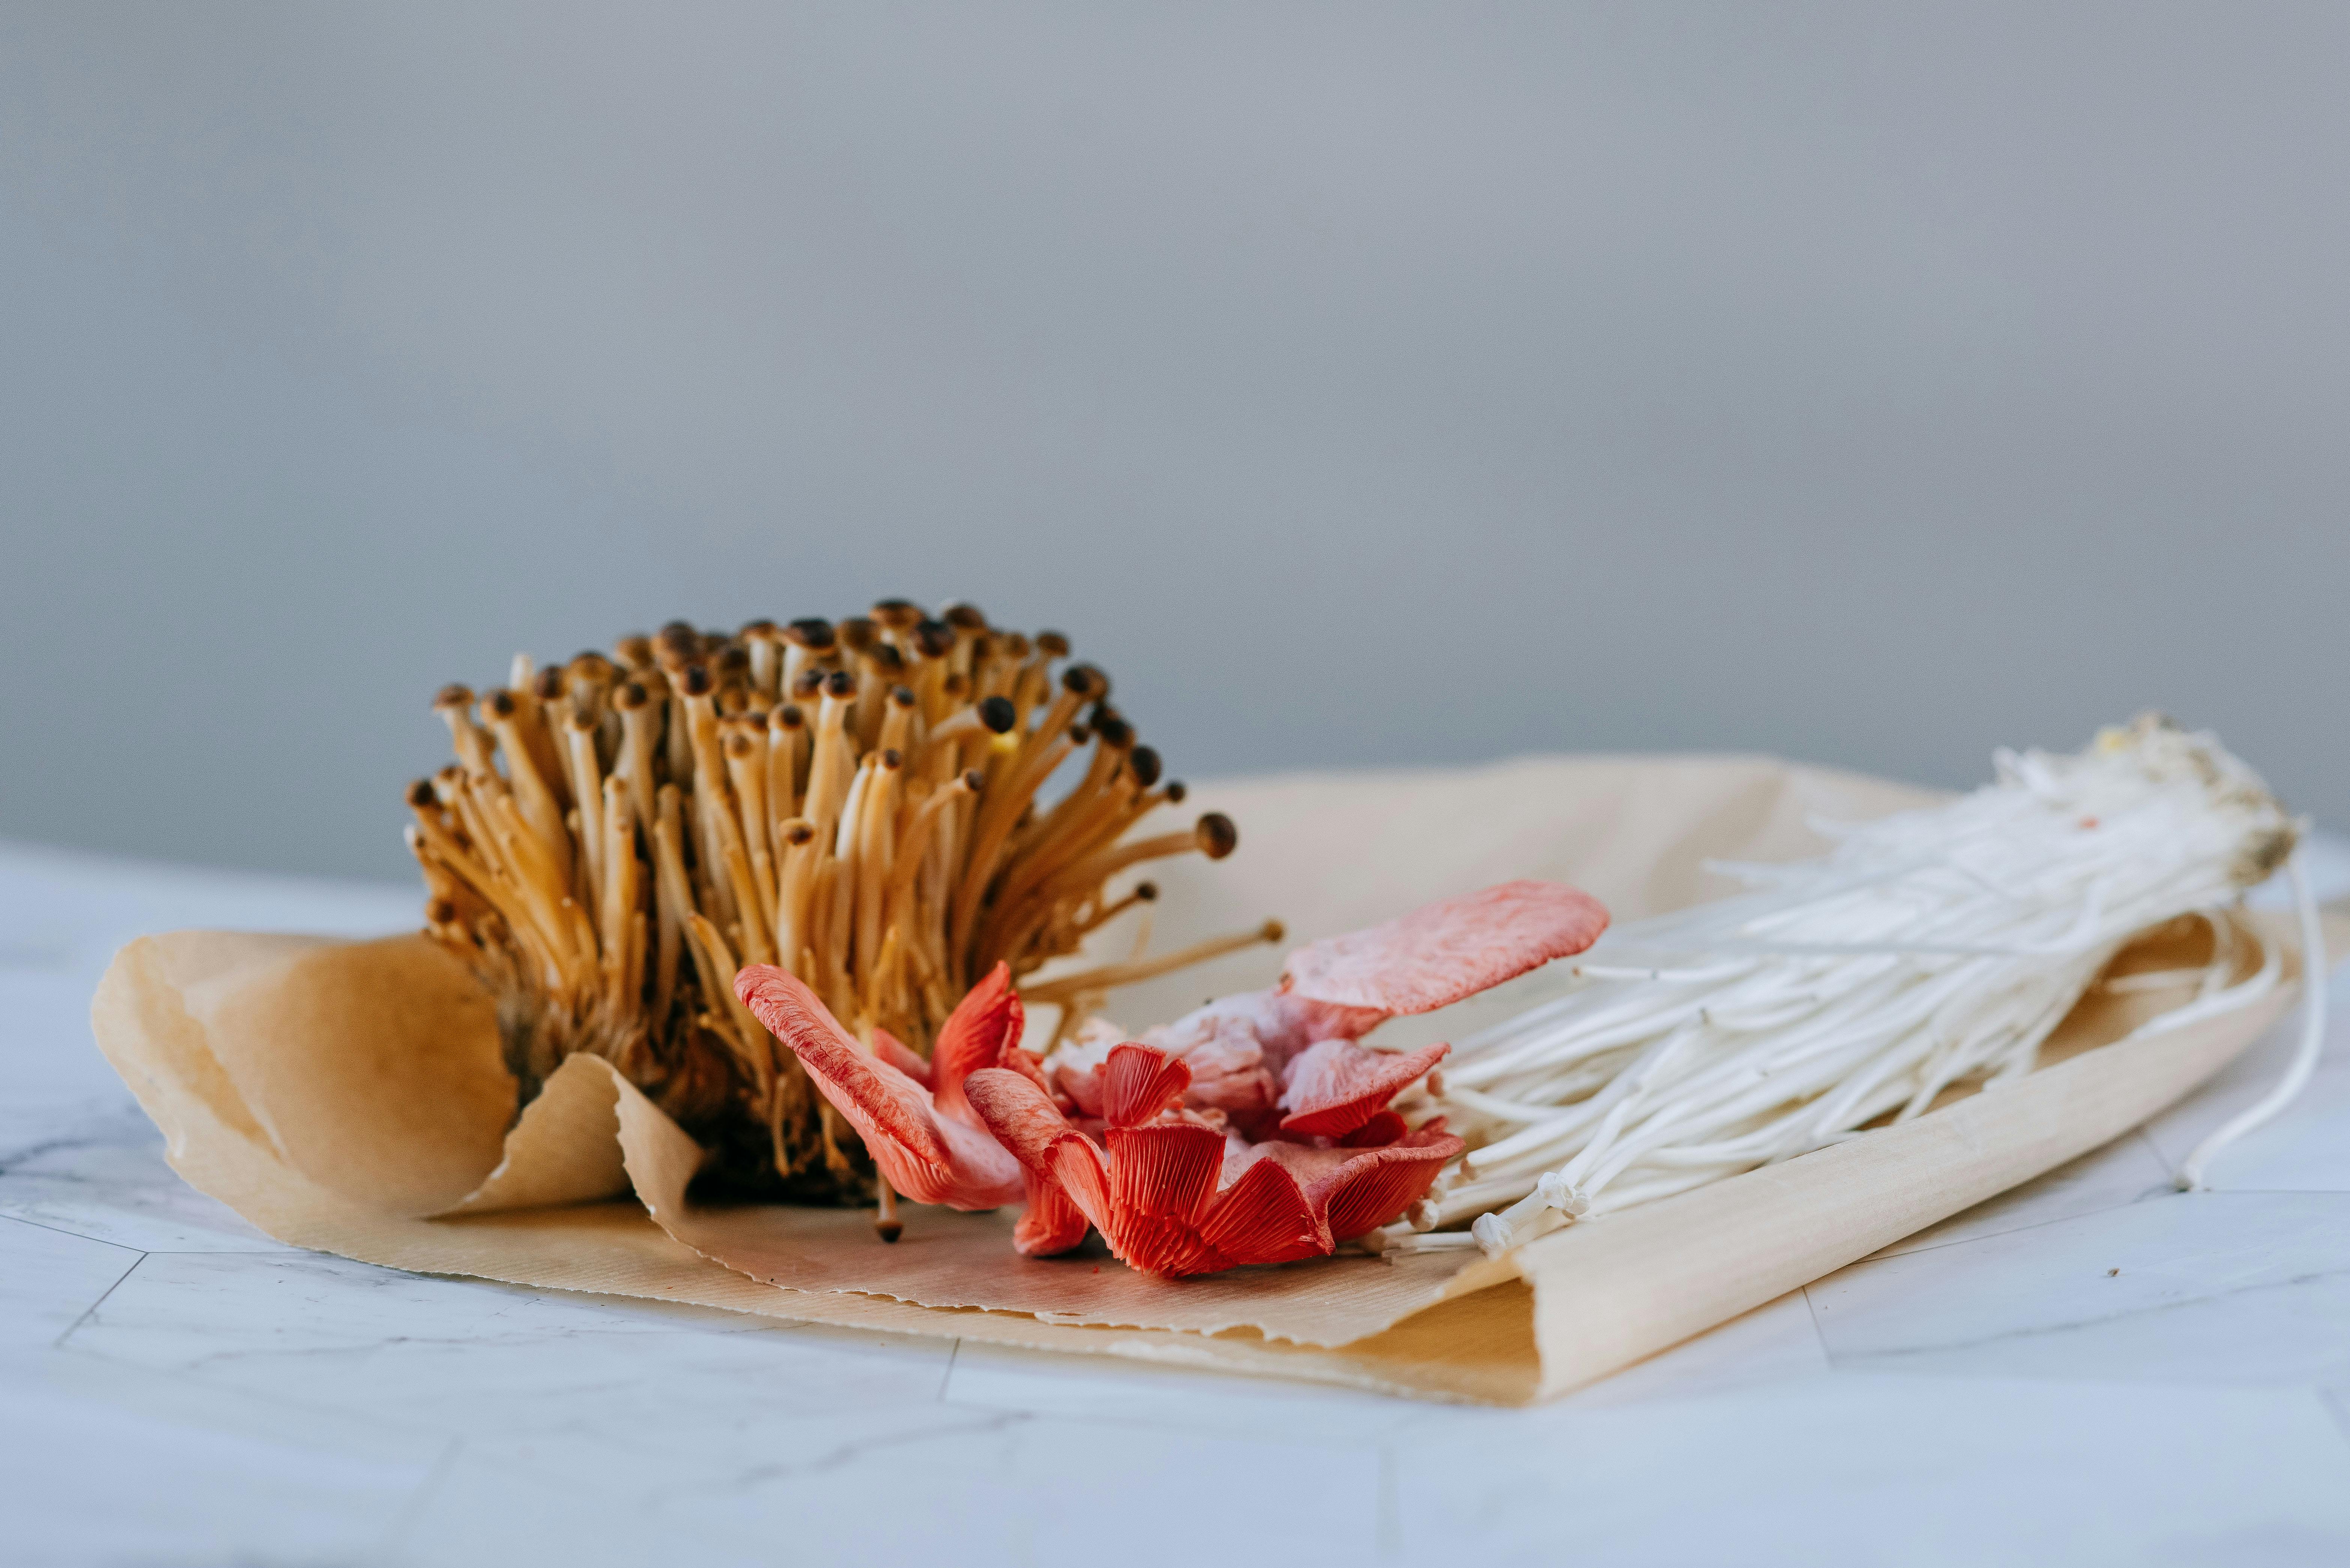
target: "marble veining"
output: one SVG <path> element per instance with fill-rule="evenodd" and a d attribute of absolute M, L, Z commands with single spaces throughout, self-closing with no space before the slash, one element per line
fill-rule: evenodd
<path fill-rule="evenodd" d="M 68 1334 L 143 1259 L 137 1251 L 20 1220 L 0 1221 L 0 1348 L 21 1350 L 52 1343 Z"/>
<path fill-rule="evenodd" d="M 1191 1563 L 1215 1541 L 1309 1562 L 1424 1560 L 1438 1550 L 1497 1563 L 2330 1563 L 2350 1561 L 2350 1006 L 2334 1012 L 2334 1058 L 2291 1116 L 2229 1157 L 2213 1194 L 2175 1195 L 2168 1179 L 2194 1139 L 2271 1080 L 2287 1044 L 2282 1029 L 2202 1095 L 2104 1149 L 1592 1387 L 1535 1410 L 1493 1411 L 972 1345 L 790 1326 L 713 1311 L 402 1273 L 281 1246 L 177 1179 L 156 1134 L 88 1043 L 87 999 L 112 948 L 140 931 L 195 923 L 369 933 L 412 919 L 410 890 L 192 872 L 0 846 L 0 1508 L 9 1563 L 619 1564 L 912 1561 Z"/>
<path fill-rule="evenodd" d="M 147 1251 L 294 1251 L 184 1183 L 165 1163 L 162 1137 L 139 1107 L 124 1094 L 109 1103 L 77 1103 L 57 1114 L 47 1133 L 0 1144 L 0 1214 Z"/>
<path fill-rule="evenodd" d="M 2350 1194 L 2179 1194 L 1846 1269 L 1808 1288 L 1825 1341 L 1835 1365 L 1950 1373 L 2332 1386 L 2350 1378 Z"/>

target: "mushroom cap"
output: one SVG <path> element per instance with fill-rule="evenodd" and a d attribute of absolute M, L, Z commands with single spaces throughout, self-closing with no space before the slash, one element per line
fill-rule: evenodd
<path fill-rule="evenodd" d="M 1281 989 L 1304 997 L 1399 1015 L 1428 1012 L 1465 998 L 1551 961 L 1583 951 L 1606 929 L 1610 917 L 1598 900 L 1563 884 L 1519 879 L 1432 903 L 1379 926 L 1317 941 L 1292 952 L 1284 965 Z"/>

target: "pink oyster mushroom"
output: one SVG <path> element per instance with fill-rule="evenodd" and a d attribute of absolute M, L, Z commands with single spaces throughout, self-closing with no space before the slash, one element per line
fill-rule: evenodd
<path fill-rule="evenodd" d="M 801 982 L 772 966 L 747 967 L 737 978 L 737 994 L 806 1065 L 825 1096 L 857 1126 L 891 1185 L 912 1199 L 976 1210 L 1027 1196 L 1014 1246 L 1033 1257 L 1067 1251 L 1096 1228 L 1117 1255 L 1140 1272 L 1171 1277 L 1320 1255 L 1405 1213 L 1464 1146 L 1436 1119 L 1411 1129 L 1388 1103 L 1439 1064 L 1449 1045 L 1385 1054 L 1355 1043 L 1387 1017 L 1435 1010 L 1591 945 L 1608 921 L 1597 901 L 1559 884 L 1519 880 L 1437 902 L 1381 926 L 1311 944 L 1290 954 L 1275 989 L 1218 1000 L 1133 1044 L 1101 1026 L 1042 1066 L 1019 1046 L 1019 1002 L 1001 965 L 954 1011 L 930 1064 L 882 1036 L 878 1055 L 862 1051 Z"/>

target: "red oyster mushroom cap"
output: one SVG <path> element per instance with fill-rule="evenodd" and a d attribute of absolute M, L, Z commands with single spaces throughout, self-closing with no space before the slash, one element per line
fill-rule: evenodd
<path fill-rule="evenodd" d="M 1405 1137 L 1409 1130 L 1402 1117 L 1391 1109 L 1383 1109 L 1377 1112 L 1364 1124 L 1336 1140 L 1338 1146 L 1345 1147 L 1379 1147 L 1393 1144 Z"/>
<path fill-rule="evenodd" d="M 941 1028 L 932 1050 L 931 1064 L 936 1101 L 939 1110 L 977 1129 L 982 1126 L 964 1098 L 963 1083 L 972 1071 L 1003 1065 L 1007 1056 L 1017 1049 L 1024 1030 L 1024 1009 L 1012 981 L 1007 964 L 1000 961 L 989 973 L 969 990 Z"/>
<path fill-rule="evenodd" d="M 1251 1147 L 1243 1157 L 1247 1170 L 1266 1163 L 1280 1165 L 1297 1183 L 1335 1245 L 1393 1221 L 1426 1193 L 1442 1167 L 1466 1150 L 1464 1141 L 1446 1132 L 1440 1117 L 1393 1143 L 1381 1147 L 1315 1147 L 1277 1140 Z"/>
<path fill-rule="evenodd" d="M 1083 1133 L 1070 1123 L 1045 1091 L 1024 1075 L 1007 1069 L 987 1069 L 972 1074 L 965 1085 L 970 1102 L 993 1137 L 1025 1168 L 1057 1179 L 1056 1163 L 1066 1146 L 1088 1143 Z"/>
<path fill-rule="evenodd" d="M 1390 1099 L 1435 1066 L 1451 1049 L 1447 1044 L 1435 1044 L 1407 1054 L 1371 1051 L 1347 1040 L 1328 1040 L 1311 1046 L 1290 1062 L 1279 1106 L 1285 1114 L 1280 1125 L 1284 1135 L 1343 1138 L 1381 1114 Z"/>
<path fill-rule="evenodd" d="M 1076 1205 L 1059 1183 L 1029 1174 L 1026 1178 L 1026 1205 L 1015 1227 L 1014 1240 L 1015 1250 L 1025 1256 L 1047 1257 L 1068 1251 L 1082 1243 L 1091 1225 L 1087 1216 Z"/>
<path fill-rule="evenodd" d="M 1399 1217 L 1465 1147 L 1436 1120 L 1413 1132 L 1388 1103 L 1444 1058 L 1443 1044 L 1404 1054 L 1367 1050 L 1355 1041 L 1388 1017 L 1440 1008 L 1592 945 L 1609 922 L 1600 903 L 1565 885 L 1520 879 L 1434 903 L 1381 926 L 1310 944 L 1290 954 L 1278 989 L 1221 999 L 1149 1033 L 1147 1044 L 1086 1041 L 1055 1060 L 1053 1077 L 1074 1106 L 1108 1124 L 1098 1144 L 1068 1121 L 1019 1052 L 966 1080 L 972 1113 L 1014 1152 L 1029 1179 L 1030 1209 L 1015 1241 L 1035 1256 L 1076 1245 L 1089 1222 L 1133 1268 L 1169 1276 L 1317 1255 Z"/>
<path fill-rule="evenodd" d="M 1088 1140 L 1062 1114 L 1040 1082 L 1014 1069 L 989 1068 L 972 1073 L 964 1084 L 970 1105 L 997 1142 L 1013 1155 L 1025 1173 L 1026 1209 L 1014 1231 L 1015 1249 L 1029 1256 L 1048 1256 L 1080 1245 L 1088 1228 L 1107 1213 L 1098 1199 L 1104 1187 L 1099 1160 Z M 1063 1177 L 1064 1155 L 1069 1163 L 1068 1176 L 1087 1199 L 1080 1203 Z"/>
<path fill-rule="evenodd" d="M 1309 1200 L 1317 1202 L 1335 1241 L 1347 1241 L 1393 1222 L 1427 1194 L 1442 1168 L 1466 1151 L 1465 1141 L 1445 1131 L 1442 1118 L 1436 1118 L 1399 1141 L 1346 1160 L 1323 1189 L 1308 1189 Z"/>
<path fill-rule="evenodd" d="M 812 991 L 789 972 L 773 965 L 750 965 L 739 971 L 734 983 L 738 999 L 803 1063 L 821 1094 L 858 1128 L 881 1173 L 893 1189 L 913 1200 L 970 1210 L 993 1209 L 1020 1198 L 1026 1187 L 1020 1163 L 982 1127 L 941 1113 L 931 1091 L 919 1079 L 857 1044 Z"/>
<path fill-rule="evenodd" d="M 1467 997 L 1553 960 L 1585 950 L 1607 929 L 1608 913 L 1596 898 L 1563 885 L 1523 878 L 1432 903 L 1380 926 L 1315 942 L 1293 952 L 1285 962 L 1280 990 L 1316 1001 L 1399 1015 L 1428 1012 Z"/>
<path fill-rule="evenodd" d="M 927 1089 L 933 1088 L 932 1064 L 878 1025 L 873 1031 L 873 1048 L 876 1055 Z"/>
<path fill-rule="evenodd" d="M 1220 1256 L 1250 1264 L 1274 1264 L 1329 1254 L 1335 1243 L 1327 1227 L 1294 1176 L 1276 1161 L 1258 1161 L 1241 1172 L 1238 1179 L 1223 1189 L 1201 1225 L 1201 1239 Z"/>
<path fill-rule="evenodd" d="M 1108 1186 L 1105 1237 L 1118 1255 L 1142 1272 L 1172 1277 L 1220 1270 L 1252 1259 L 1224 1257 L 1201 1235 L 1201 1225 L 1214 1199 L 1224 1153 L 1223 1135 L 1201 1124 L 1177 1121 L 1141 1127 L 1111 1127 L 1107 1130 Z"/>
<path fill-rule="evenodd" d="M 1105 1106 L 1112 1114 L 1102 1147 L 1068 1122 L 1037 1082 L 1018 1072 L 993 1068 L 972 1074 L 965 1085 L 974 1111 L 1028 1173 L 1032 1210 L 1014 1242 L 1032 1256 L 1064 1250 L 1082 1240 L 1084 1220 L 1101 1231 L 1115 1254 L 1139 1272 L 1173 1277 L 1327 1254 L 1336 1243 L 1390 1221 L 1424 1195 L 1440 1169 L 1465 1147 L 1437 1123 L 1406 1136 L 1400 1117 L 1376 1107 L 1356 1127 L 1378 1127 L 1393 1140 L 1378 1147 L 1312 1147 L 1289 1142 L 1243 1145 L 1170 1107 L 1190 1081 L 1182 1061 L 1153 1047 L 1128 1043 L 1113 1049 L 1102 1073 Z"/>
<path fill-rule="evenodd" d="M 1185 1105 L 1224 1114 L 1230 1125 L 1252 1139 L 1275 1136 L 1347 1137 L 1432 1061 L 1328 1049 L 1300 1065 L 1327 1042 L 1356 1042 L 1392 1016 L 1445 1006 L 1551 961 L 1583 950 L 1607 928 L 1608 916 L 1596 899 L 1563 885 L 1522 879 L 1439 901 L 1380 926 L 1313 943 L 1290 953 L 1278 989 L 1221 998 L 1143 1034 L 1143 1042 L 1180 1057 L 1192 1071 Z M 1108 1041 L 1097 1038 L 1063 1048 L 1051 1064 L 1052 1079 L 1087 1115 L 1098 1115 Z"/>
<path fill-rule="evenodd" d="M 1190 1085 L 1192 1075 L 1187 1063 L 1160 1050 L 1129 1043 L 1118 1045 L 1110 1052 L 1103 1071 L 1102 1099 L 1104 1118 L 1113 1126 L 1129 1127 L 1146 1124 L 1176 1102 Z"/>

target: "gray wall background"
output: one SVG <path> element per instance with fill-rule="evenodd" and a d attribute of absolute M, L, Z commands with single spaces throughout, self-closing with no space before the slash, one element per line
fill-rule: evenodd
<path fill-rule="evenodd" d="M 445 679 L 494 683 L 517 647 L 555 657 L 665 619 L 847 613 L 883 594 L 976 600 L 1003 623 L 1066 628 L 1180 773 L 1465 760 L 1552 749 L 1755 748 L 1954 785 L 1980 779 L 1997 743 L 2066 744 L 2147 704 L 2218 729 L 2302 808 L 2350 824 L 2343 626 L 2350 595 L 2350 6 L 2325 5 L 7 5 L 0 11 L 1 834 L 194 860 L 401 877 L 400 786 L 443 757 L 427 697 Z"/>

